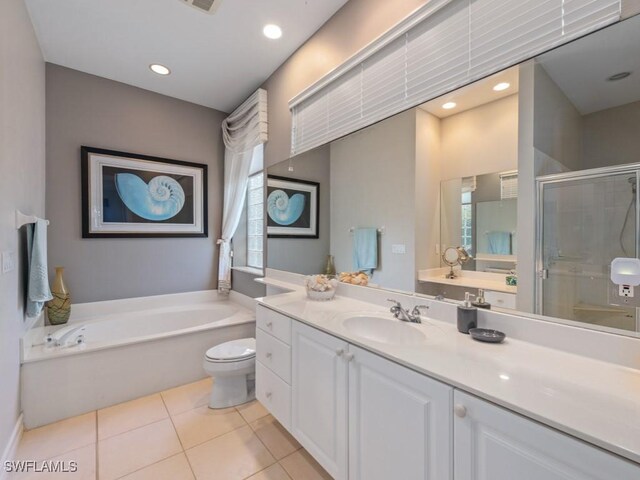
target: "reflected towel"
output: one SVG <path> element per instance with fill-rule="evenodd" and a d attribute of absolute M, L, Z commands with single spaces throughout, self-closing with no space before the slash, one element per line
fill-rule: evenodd
<path fill-rule="evenodd" d="M 46 220 L 38 219 L 34 225 L 27 225 L 27 249 L 29 269 L 26 311 L 26 315 L 30 317 L 38 316 L 42 311 L 46 301 L 53 299 L 50 289 L 48 280 L 47 257 L 47 227 Z"/>
<path fill-rule="evenodd" d="M 499 255 L 509 255 L 512 253 L 511 246 L 511 232 L 494 231 L 488 233 L 488 239 L 489 253 Z"/>
<path fill-rule="evenodd" d="M 377 228 L 356 228 L 354 232 L 353 245 L 353 267 L 355 271 L 363 271 L 371 276 L 373 270 L 377 268 L 378 264 L 378 235 Z"/>

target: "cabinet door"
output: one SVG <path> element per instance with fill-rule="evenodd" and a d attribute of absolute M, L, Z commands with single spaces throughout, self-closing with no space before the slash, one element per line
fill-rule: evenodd
<path fill-rule="evenodd" d="M 291 433 L 327 471 L 335 480 L 346 480 L 347 476 L 347 364 L 345 358 L 348 346 L 346 342 L 295 321 L 292 328 L 292 410 Z"/>
<path fill-rule="evenodd" d="M 455 458 L 454 467 L 456 480 L 614 480 L 636 480 L 640 478 L 640 467 L 581 441 L 467 394 L 456 390 L 454 397 L 456 415 L 454 416 Z"/>
<path fill-rule="evenodd" d="M 351 345 L 349 349 L 353 356 L 349 364 L 349 479 L 354 480 L 387 480 L 391 479 L 414 480 L 447 480 L 452 478 L 452 412 L 453 388 L 373 354 Z"/>

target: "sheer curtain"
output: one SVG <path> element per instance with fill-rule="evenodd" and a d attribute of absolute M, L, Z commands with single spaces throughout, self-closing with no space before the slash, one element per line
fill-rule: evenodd
<path fill-rule="evenodd" d="M 223 137 L 225 145 L 225 161 L 223 219 L 221 237 L 217 242 L 220 246 L 218 277 L 218 289 L 220 293 L 228 294 L 231 288 L 231 240 L 238 226 L 242 213 L 246 195 L 248 178 L 250 172 L 254 148 L 266 142 L 268 137 L 267 122 L 267 92 L 260 88 L 239 107 L 222 123 Z"/>

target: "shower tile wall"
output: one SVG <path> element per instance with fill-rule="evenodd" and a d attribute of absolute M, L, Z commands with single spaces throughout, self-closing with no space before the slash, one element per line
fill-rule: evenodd
<path fill-rule="evenodd" d="M 635 256 L 636 229 L 634 196 L 629 178 L 635 178 L 635 173 L 580 180 L 573 180 L 545 186 L 543 251 L 546 266 L 549 271 L 548 279 L 543 281 L 543 314 L 601 325 L 632 330 L 636 328 L 635 309 L 610 305 L 608 297 L 609 266 L 613 258 L 620 256 Z M 628 219 L 623 233 L 623 227 L 628 213 Z"/>

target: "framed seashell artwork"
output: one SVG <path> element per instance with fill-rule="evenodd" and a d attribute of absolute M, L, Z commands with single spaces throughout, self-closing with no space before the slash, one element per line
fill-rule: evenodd
<path fill-rule="evenodd" d="M 319 183 L 304 180 L 268 175 L 267 180 L 267 200 L 266 204 L 267 220 L 267 234 L 269 238 L 319 238 Z"/>
<path fill-rule="evenodd" d="M 82 198 L 82 238 L 178 237 L 204 237 L 208 236 L 207 207 L 207 165 L 83 146 L 81 150 Z"/>

